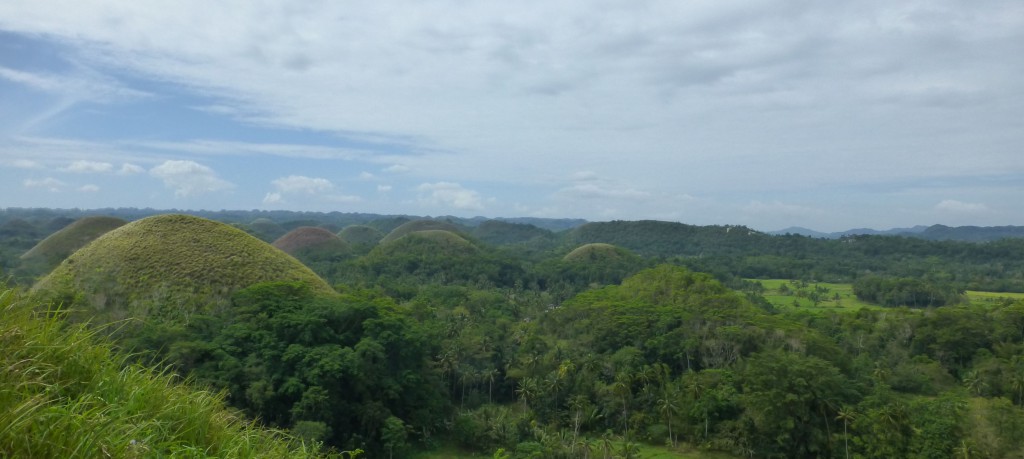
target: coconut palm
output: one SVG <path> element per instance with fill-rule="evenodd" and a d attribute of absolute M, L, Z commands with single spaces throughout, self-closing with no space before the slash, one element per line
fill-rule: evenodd
<path fill-rule="evenodd" d="M 856 415 L 850 407 L 845 407 L 838 410 L 837 415 L 835 419 L 843 422 L 844 431 L 844 435 L 845 457 L 849 459 L 848 434 L 848 423 L 853 421 L 855 419 Z"/>

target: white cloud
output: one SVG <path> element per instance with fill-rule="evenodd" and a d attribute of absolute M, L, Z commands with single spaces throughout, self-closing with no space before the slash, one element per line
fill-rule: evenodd
<path fill-rule="evenodd" d="M 59 192 L 66 184 L 61 181 L 51 177 L 48 177 L 43 179 L 27 179 L 23 181 L 23 185 L 28 188 L 43 188 L 53 192 Z"/>
<path fill-rule="evenodd" d="M 100 191 L 100 187 L 96 185 L 92 184 L 87 184 L 78 188 L 78 191 L 88 193 L 92 193 Z"/>
<path fill-rule="evenodd" d="M 271 183 L 280 193 L 296 193 L 315 194 L 328 191 L 335 187 L 329 180 L 322 178 L 315 178 L 295 175 L 274 179 Z"/>
<path fill-rule="evenodd" d="M 375 178 L 374 174 L 364 171 L 359 174 L 359 178 L 362 180 L 371 180 Z"/>
<path fill-rule="evenodd" d="M 280 204 L 285 202 L 283 198 L 281 193 L 274 192 L 270 192 L 265 195 L 263 202 L 266 205 L 276 204 Z"/>
<path fill-rule="evenodd" d="M 570 185 L 558 190 L 557 195 L 573 199 L 592 199 L 605 200 L 610 199 L 633 200 L 641 200 L 650 198 L 652 194 L 646 191 L 636 189 L 613 180 L 604 178 L 592 171 L 580 171 L 570 175 Z"/>
<path fill-rule="evenodd" d="M 327 201 L 338 203 L 356 203 L 364 201 L 360 196 L 350 195 L 329 195 L 325 197 Z"/>
<path fill-rule="evenodd" d="M 412 169 L 406 165 L 400 164 L 394 164 L 383 169 L 384 172 L 393 173 L 403 173 L 408 172 Z"/>
<path fill-rule="evenodd" d="M 956 200 L 947 199 L 942 201 L 935 206 L 936 210 L 941 211 L 959 213 L 979 213 L 986 212 L 990 209 L 985 204 L 979 203 L 968 203 Z"/>
<path fill-rule="evenodd" d="M 191 197 L 232 188 L 233 184 L 219 178 L 211 168 L 189 160 L 169 160 L 150 170 L 150 174 L 162 180 L 167 187 L 174 189 L 176 197 Z"/>
<path fill-rule="evenodd" d="M 62 169 L 62 171 L 76 173 L 99 173 L 108 172 L 113 169 L 113 164 L 105 162 L 82 160 L 78 160 L 73 162 L 68 166 Z"/>
<path fill-rule="evenodd" d="M 384 193 L 389 192 L 394 188 L 390 185 L 378 185 L 377 187 L 377 191 Z"/>
<path fill-rule="evenodd" d="M 347 204 L 360 202 L 364 199 L 360 196 L 335 194 L 327 193 L 336 188 L 334 184 L 326 179 L 292 175 L 276 179 L 271 182 L 277 191 L 268 193 L 263 200 L 264 204 L 284 204 L 288 202 L 286 195 L 305 195 L 302 205 L 307 205 L 311 204 L 310 200 L 330 203 L 343 203 Z"/>
<path fill-rule="evenodd" d="M 147 97 L 148 93 L 129 88 L 110 78 L 97 73 L 88 71 L 81 68 L 70 74 L 49 74 L 28 72 L 0 65 L 0 78 L 26 86 L 36 90 L 62 95 L 73 99 L 106 102 L 137 99 Z"/>
<path fill-rule="evenodd" d="M 145 169 L 142 167 L 134 164 L 128 163 L 124 163 L 118 172 L 117 171 L 118 175 L 134 175 L 144 173 Z"/>
<path fill-rule="evenodd" d="M 439 182 L 435 183 L 423 183 L 415 189 L 421 193 L 419 199 L 421 203 L 438 206 L 437 205 L 447 206 L 463 210 L 481 210 L 484 208 L 483 201 L 479 193 L 473 190 L 467 189 L 457 183 L 447 182 Z"/>

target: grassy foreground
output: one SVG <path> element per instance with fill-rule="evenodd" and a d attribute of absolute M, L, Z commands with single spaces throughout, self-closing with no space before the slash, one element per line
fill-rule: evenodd
<path fill-rule="evenodd" d="M 194 388 L 172 375 L 129 363 L 83 326 L 68 326 L 54 314 L 40 315 L 13 290 L 0 290 L 0 452 L 0 457 L 61 458 L 210 457 L 268 458 L 315 457 L 316 452 L 280 432 L 265 430 L 226 408 L 220 396 Z"/>
<path fill-rule="evenodd" d="M 732 459 L 736 457 L 725 453 L 704 451 L 680 445 L 677 449 L 640 443 L 636 444 L 637 448 L 634 452 L 634 457 L 638 459 Z M 497 453 L 487 454 L 469 452 L 452 445 L 446 445 L 435 450 L 417 453 L 412 456 L 413 459 L 488 459 L 514 457 L 513 451 L 507 451 L 502 454 Z M 600 449 L 596 447 L 588 457 L 599 458 L 606 457 Z M 614 451 L 622 450 L 622 441 L 613 441 L 611 446 Z M 601 442 L 595 439 L 595 445 Z M 613 457 L 619 457 L 613 453 Z"/>

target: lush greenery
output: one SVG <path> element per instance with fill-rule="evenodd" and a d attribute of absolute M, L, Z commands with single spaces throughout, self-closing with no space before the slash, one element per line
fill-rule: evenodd
<path fill-rule="evenodd" d="M 139 458 L 144 457 L 249 457 L 254 458 L 315 457 L 319 454 L 313 444 L 304 445 L 279 432 L 263 430 L 225 406 L 223 397 L 200 389 L 174 375 L 130 363 L 92 330 L 79 326 L 67 327 L 56 310 L 42 314 L 20 295 L 10 289 L 0 292 L 0 421 L 0 457 L 52 458 L 97 457 Z"/>
<path fill-rule="evenodd" d="M 857 280 L 853 287 L 854 292 L 859 299 L 869 302 L 881 304 L 887 306 L 934 307 L 959 303 L 965 292 L 953 285 L 943 284 L 933 281 L 922 280 L 914 278 L 884 278 L 876 276 L 866 276 Z"/>
<path fill-rule="evenodd" d="M 371 457 L 405 457 L 431 450 L 482 457 L 989 457 L 1016 457 L 1024 454 L 1024 301 L 1008 292 L 1024 291 L 1024 241 L 1011 239 L 983 243 L 941 242 L 893 236 L 860 236 L 829 240 L 789 235 L 771 236 L 737 226 L 698 227 L 668 222 L 594 222 L 563 233 L 515 222 L 480 223 L 395 217 L 351 222 L 308 215 L 285 221 L 261 214 L 260 232 L 318 226 L 320 234 L 359 224 L 351 233 L 369 236 L 346 253 L 303 260 L 335 288 L 303 268 L 306 277 L 278 275 L 298 262 L 245 233 L 257 234 L 248 213 L 227 225 L 189 217 L 163 217 L 188 224 L 156 237 L 175 241 L 174 253 L 192 263 L 161 259 L 155 247 L 117 237 L 149 218 L 112 231 L 70 257 L 50 278 L 78 270 L 78 290 L 57 295 L 77 306 L 101 297 L 104 305 L 131 304 L 133 289 L 149 285 L 193 299 L 187 314 L 156 314 L 117 335 L 117 344 L 143 363 L 156 362 L 223 393 L 234 408 L 267 424 L 340 451 L 361 448 Z M 277 254 L 276 277 L 248 276 L 264 266 L 258 257 L 239 264 L 218 264 L 249 252 Z M 238 280 L 207 297 L 192 271 Z M 39 231 L 0 242 L 8 254 L 46 236 Z M 180 310 L 181 304 L 155 294 L 147 304 Z M 151 309 L 126 308 L 123 314 L 135 318 Z M 36 287 L 39 293 L 53 290 L 52 278 Z M 40 228 L 27 219 L 13 229 Z M 204 234 L 230 234 L 213 240 Z"/>

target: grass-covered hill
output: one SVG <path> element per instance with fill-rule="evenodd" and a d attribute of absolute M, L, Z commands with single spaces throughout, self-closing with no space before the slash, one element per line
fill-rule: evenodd
<path fill-rule="evenodd" d="M 351 225 L 342 229 L 338 234 L 341 239 L 353 246 L 369 246 L 376 245 L 384 238 L 385 234 L 378 229 L 365 225 Z"/>
<path fill-rule="evenodd" d="M 80 219 L 47 237 L 21 256 L 21 260 L 26 264 L 39 265 L 40 269 L 50 270 L 77 250 L 106 233 L 127 223 L 124 219 L 102 216 L 95 216 Z"/>
<path fill-rule="evenodd" d="M 69 327 L 56 316 L 39 314 L 34 306 L 9 289 L 0 293 L 0 392 L 0 458 L 55 458 L 244 457 L 248 458 L 315 457 L 314 453 L 281 433 L 262 429 L 226 407 L 222 397 L 196 388 L 175 376 L 130 363 L 91 331 L 79 326 Z"/>
<path fill-rule="evenodd" d="M 287 233 L 287 230 L 279 224 L 268 218 L 258 218 L 243 227 L 244 229 L 251 234 L 262 240 L 269 242 L 274 241 Z"/>
<path fill-rule="evenodd" d="M 259 282 L 276 281 L 300 281 L 309 284 L 315 291 L 328 292 L 333 291 L 322 279 L 294 258 L 242 231 L 223 223 L 186 215 L 161 215 L 135 221 L 107 233 L 73 254 L 32 289 L 40 295 L 73 304 L 78 312 L 101 322 L 131 318 L 160 317 L 170 319 L 183 318 L 196 311 L 205 311 L 225 306 L 233 292 Z"/>
<path fill-rule="evenodd" d="M 362 273 L 363 279 L 376 279 L 375 284 L 389 288 L 396 285 L 411 288 L 431 282 L 443 284 L 466 284 L 479 283 L 499 285 L 511 285 L 516 277 L 523 275 L 522 269 L 516 263 L 472 242 L 453 232 L 441 230 L 425 230 L 411 233 L 389 242 L 383 242 L 357 261 L 354 267 Z M 410 292 L 391 291 L 401 298 Z"/>
<path fill-rule="evenodd" d="M 622 259 L 634 259 L 638 257 L 629 251 L 606 243 L 590 243 L 579 247 L 570 252 L 563 257 L 563 261 L 581 263 L 595 262 L 614 261 Z"/>
<path fill-rule="evenodd" d="M 273 242 L 273 246 L 294 256 L 316 253 L 343 253 L 349 250 L 348 244 L 334 233 L 323 228 L 306 226 L 294 229 Z"/>
<path fill-rule="evenodd" d="M 397 240 L 402 237 L 411 233 L 432 230 L 438 230 L 450 232 L 458 235 L 463 233 L 463 229 L 454 224 L 443 221 L 431 220 L 415 220 L 403 224 L 399 226 L 386 235 L 381 241 L 382 244 Z"/>
<path fill-rule="evenodd" d="M 460 256 L 471 255 L 479 253 L 480 249 L 472 243 L 460 235 L 450 231 L 437 229 L 430 230 L 418 230 L 392 240 L 382 240 L 381 245 L 374 251 L 383 256 L 396 256 L 402 254 L 409 254 L 424 257 L 434 254 L 446 256 Z"/>

